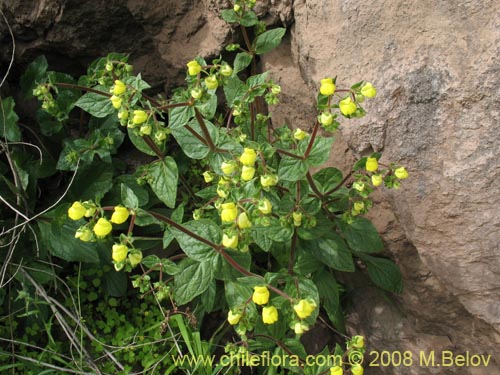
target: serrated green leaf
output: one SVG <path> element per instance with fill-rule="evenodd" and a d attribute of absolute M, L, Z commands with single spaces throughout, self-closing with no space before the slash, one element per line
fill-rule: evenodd
<path fill-rule="evenodd" d="M 109 115 L 114 113 L 116 111 L 113 107 L 111 102 L 108 96 L 103 95 L 92 92 L 89 92 L 81 96 L 74 105 L 84 110 L 93 116 L 100 118 L 103 118 Z M 97 86 L 93 89 L 107 93 L 107 88 L 103 86 Z"/>
<path fill-rule="evenodd" d="M 68 198 L 71 200 L 94 200 L 97 198 L 101 198 L 112 188 L 113 166 L 110 164 L 100 162 L 96 162 L 86 166 L 79 168 L 78 172 L 68 193 Z"/>
<path fill-rule="evenodd" d="M 306 160 L 308 166 L 312 167 L 316 167 L 322 165 L 328 160 L 334 139 L 330 138 L 322 137 L 318 136 L 315 140 L 312 148 Z M 299 148 L 304 154 L 307 147 L 307 143 L 301 143 Z"/>
<path fill-rule="evenodd" d="M 216 279 L 225 281 L 234 280 L 241 277 L 243 274 L 232 266 L 226 259 L 226 258 L 219 254 L 213 261 L 214 271 L 214 275 Z M 250 268 L 252 258 L 249 252 L 242 252 L 229 249 L 224 250 L 231 259 L 239 265 L 244 269 L 248 271 Z"/>
<path fill-rule="evenodd" d="M 196 239 L 182 231 L 174 227 L 169 227 L 170 231 L 174 236 L 182 250 L 191 258 L 197 261 L 206 261 L 214 258 L 217 254 L 213 248 L 209 245 Z M 183 224 L 183 227 L 193 233 L 215 244 L 220 244 L 222 236 L 219 226 L 209 220 L 199 220 L 195 221 L 191 221 Z"/>
<path fill-rule="evenodd" d="M 169 128 L 173 130 L 175 129 L 179 129 L 183 127 L 194 117 L 195 113 L 193 106 L 183 106 L 181 107 L 174 107 L 169 110 Z"/>
<path fill-rule="evenodd" d="M 44 82 L 46 79 L 46 73 L 48 66 L 47 60 L 43 54 L 31 62 L 22 76 L 21 75 L 20 85 L 26 99 L 30 99 L 33 98 L 33 91 L 38 84 Z"/>
<path fill-rule="evenodd" d="M 236 101 L 241 101 L 243 96 L 248 91 L 248 87 L 236 76 L 230 78 L 224 86 L 224 92 L 226 99 L 228 107 L 233 107 Z"/>
<path fill-rule="evenodd" d="M 210 150 L 208 146 L 203 143 L 190 132 L 186 127 L 175 129 L 172 130 L 172 134 L 183 151 L 187 156 L 193 159 L 202 159 L 207 156 Z M 219 133 L 217 128 L 209 120 L 204 120 L 205 124 L 210 135 L 215 144 L 217 144 Z M 203 138 L 204 138 L 200 125 L 196 120 L 192 120 L 188 125 Z"/>
<path fill-rule="evenodd" d="M 282 158 L 279 165 L 278 174 L 280 180 L 289 181 L 297 181 L 305 177 L 307 173 L 308 169 L 307 163 L 303 160 L 284 155 Z"/>
<path fill-rule="evenodd" d="M 143 137 L 137 134 L 136 135 L 136 130 L 131 128 L 127 127 L 127 133 L 130 140 L 137 149 L 142 152 L 148 155 L 152 156 L 156 156 L 156 154 L 146 142 L 143 138 Z"/>
<path fill-rule="evenodd" d="M 21 139 L 21 132 L 17 122 L 19 118 L 18 117 L 14 110 L 15 103 L 13 97 L 8 97 L 1 100 L 0 113 L 0 137 L 5 138 L 9 141 L 15 142 L 19 142 Z"/>
<path fill-rule="evenodd" d="M 244 304 L 253 293 L 253 289 L 249 286 L 238 282 L 229 281 L 225 283 L 225 295 L 227 303 L 230 308 L 234 308 Z"/>
<path fill-rule="evenodd" d="M 245 69 L 249 66 L 252 61 L 253 57 L 252 55 L 246 52 L 241 52 L 237 54 L 234 62 L 233 75 L 234 76 L 241 71 Z"/>
<path fill-rule="evenodd" d="M 126 208 L 137 209 L 139 205 L 139 201 L 133 190 L 126 185 L 122 183 L 121 184 L 121 199 Z"/>
<path fill-rule="evenodd" d="M 367 266 L 368 273 L 373 282 L 379 287 L 390 292 L 397 293 L 401 293 L 403 289 L 403 284 L 401 272 L 398 266 L 392 261 L 388 259 L 375 257 L 364 254 L 359 254 L 360 257 Z"/>
<path fill-rule="evenodd" d="M 343 176 L 342 172 L 338 169 L 333 167 L 328 167 L 319 171 L 313 175 L 313 179 L 319 191 L 323 194 L 332 189 L 338 186 L 342 180 Z"/>
<path fill-rule="evenodd" d="M 198 262 L 189 259 L 184 262 L 182 271 L 174 277 L 174 299 L 179 305 L 183 305 L 189 302 L 199 295 L 206 291 L 213 279 L 212 261 Z"/>
<path fill-rule="evenodd" d="M 164 160 L 151 163 L 148 168 L 151 179 L 149 184 L 154 192 L 160 200 L 170 208 L 174 208 L 175 206 L 177 193 L 178 171 L 175 160 L 168 155 Z"/>
<path fill-rule="evenodd" d="M 344 222 L 341 222 L 341 229 L 349 247 L 354 251 L 366 253 L 375 253 L 383 250 L 383 244 L 378 232 L 370 220 L 362 217 L 356 217 L 352 223 L 348 224 Z"/>
<path fill-rule="evenodd" d="M 316 258 L 326 265 L 337 270 L 347 272 L 354 272 L 355 268 L 352 256 L 346 244 L 338 234 L 332 232 L 325 238 L 321 238 L 316 240 L 301 242 L 305 248 L 311 252 Z"/>
<path fill-rule="evenodd" d="M 265 32 L 261 34 L 256 38 L 255 43 L 256 47 L 255 50 L 256 54 L 260 55 L 268 52 L 272 50 L 277 47 L 280 43 L 282 39 L 285 34 L 286 30 L 285 28 L 277 28 Z"/>
<path fill-rule="evenodd" d="M 331 322 L 337 327 L 338 315 L 342 314 L 340 302 L 339 290 L 337 282 L 335 278 L 326 268 L 322 268 L 320 271 L 315 274 L 313 279 L 318 289 L 319 294 L 322 305 L 326 312 Z"/>

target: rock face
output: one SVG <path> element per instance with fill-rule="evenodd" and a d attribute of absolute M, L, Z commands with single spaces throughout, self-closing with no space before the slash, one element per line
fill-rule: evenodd
<path fill-rule="evenodd" d="M 488 354 L 498 358 L 500 339 L 500 215 L 499 210 L 500 99 L 499 64 L 500 47 L 499 2 L 494 0 L 442 1 L 425 0 L 409 3 L 403 0 L 383 0 L 370 2 L 355 0 L 260 1 L 257 10 L 267 23 L 292 25 L 283 45 L 262 60 L 263 65 L 283 87 L 282 105 L 272 109 L 278 123 L 287 122 L 295 127 L 308 128 L 314 115 L 314 97 L 321 78 L 338 75 L 338 86 L 348 86 L 364 78 L 378 87 L 378 97 L 366 103 L 367 117 L 343 124 L 331 161 L 344 170 L 358 157 L 374 151 L 383 151 L 383 158 L 408 166 L 411 178 L 396 193 L 384 192 L 379 198 L 381 203 L 370 215 L 384 235 L 388 250 L 400 266 L 404 275 L 406 288 L 396 304 L 387 302 L 380 293 L 369 288 L 361 290 L 349 321 L 355 331 L 366 333 L 371 348 L 379 350 L 412 351 L 417 359 L 420 351 L 444 350 Z M 82 72 L 88 61 L 112 51 L 130 52 L 133 64 L 160 90 L 182 83 L 184 64 L 195 55 L 216 56 L 233 33 L 218 17 L 219 10 L 229 6 L 226 0 L 94 1 L 90 2 L 47 0 L 35 2 L 20 0 L 0 0 L 0 4 L 16 35 L 16 64 L 13 69 L 14 78 L 38 54 L 46 54 L 52 67 L 76 74 Z M 371 368 L 369 373 L 419 374 L 438 373 L 482 374 L 500 373 L 500 365 L 492 359 L 488 367 L 447 368 L 397 367 Z M 3 49 L 0 53 L 2 76 L 11 51 Z M 0 26 L 2 46 L 10 44 L 4 23 Z"/>

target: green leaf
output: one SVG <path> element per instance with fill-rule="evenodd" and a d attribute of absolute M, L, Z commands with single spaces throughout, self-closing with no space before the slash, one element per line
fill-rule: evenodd
<path fill-rule="evenodd" d="M 349 247 L 354 251 L 366 253 L 375 253 L 383 250 L 383 243 L 376 229 L 369 219 L 358 217 L 350 224 L 341 221 L 341 229 Z"/>
<path fill-rule="evenodd" d="M 211 95 L 209 99 L 203 103 L 202 104 L 196 103 L 196 107 L 204 118 L 206 120 L 211 120 L 214 116 L 216 112 L 217 108 L 217 95 Z"/>
<path fill-rule="evenodd" d="M 133 190 L 126 185 L 122 183 L 121 186 L 121 199 L 123 203 L 127 208 L 136 209 L 138 208 L 139 204 L 139 200 L 137 196 L 135 194 Z"/>
<path fill-rule="evenodd" d="M 238 279 L 243 274 L 233 267 L 222 255 L 218 255 L 214 260 L 213 264 L 214 268 L 214 275 L 216 279 L 226 281 Z M 248 271 L 250 268 L 252 258 L 249 252 L 244 253 L 236 250 L 226 249 L 225 252 L 238 264 L 243 268 Z"/>
<path fill-rule="evenodd" d="M 234 308 L 238 306 L 243 305 L 253 293 L 253 289 L 249 286 L 239 282 L 229 281 L 225 283 L 225 294 L 227 303 L 230 308 Z"/>
<path fill-rule="evenodd" d="M 221 16 L 225 22 L 226 21 L 228 23 L 238 23 L 239 19 L 239 17 L 236 12 L 232 9 L 225 9 L 221 11 Z"/>
<path fill-rule="evenodd" d="M 193 106 L 183 106 L 181 107 L 174 107 L 169 110 L 169 128 L 173 130 L 175 129 L 179 129 L 183 127 L 194 117 L 195 113 Z"/>
<path fill-rule="evenodd" d="M 114 198 L 112 198 L 113 205 L 116 205 L 120 203 L 118 200 L 121 196 L 121 184 L 125 184 L 134 194 L 138 200 L 138 207 L 144 206 L 148 203 L 149 199 L 149 194 L 147 189 L 137 183 L 137 178 L 132 175 L 127 175 L 125 174 L 120 176 L 115 179 L 113 189 L 110 191 L 110 195 Z"/>
<path fill-rule="evenodd" d="M 194 238 L 188 234 L 174 227 L 170 227 L 170 231 L 174 236 L 182 250 L 191 258 L 197 261 L 206 261 L 214 258 L 217 254 L 213 248 L 209 245 Z M 210 220 L 198 220 L 196 221 L 191 221 L 183 224 L 183 227 L 187 230 L 195 234 L 204 239 L 219 245 L 222 237 L 220 227 Z"/>
<path fill-rule="evenodd" d="M 308 241 L 302 243 L 306 249 L 309 249 L 313 255 L 315 257 L 323 263 L 330 267 L 340 271 L 349 272 L 354 272 L 355 268 L 352 256 L 347 246 L 343 240 L 338 234 L 333 232 L 329 233 L 327 238 L 321 238 L 314 241 L 310 241 L 310 246 Z"/>
<path fill-rule="evenodd" d="M 338 320 L 337 315 L 342 314 L 340 302 L 339 289 L 335 278 L 326 268 L 322 268 L 320 271 L 315 274 L 313 280 L 317 286 L 321 302 L 323 307 L 326 311 L 331 322 L 336 325 L 336 321 Z"/>
<path fill-rule="evenodd" d="M 206 291 L 213 279 L 212 261 L 198 262 L 188 259 L 183 264 L 183 268 L 181 272 L 174 277 L 174 296 L 175 300 L 179 305 L 183 305 L 189 302 L 199 295 Z"/>
<path fill-rule="evenodd" d="M 328 160 L 334 139 L 330 137 L 331 138 L 322 137 L 318 136 L 315 140 L 310 152 L 306 160 L 308 166 L 312 167 L 319 166 L 323 164 Z M 307 147 L 307 143 L 301 143 L 300 148 L 304 153 Z"/>
<path fill-rule="evenodd" d="M 279 45 L 282 39 L 285 34 L 286 30 L 285 28 L 277 28 L 265 32 L 261 34 L 256 38 L 255 42 L 256 46 L 255 50 L 256 54 L 260 55 L 268 52 L 272 50 Z"/>
<path fill-rule="evenodd" d="M 328 191 L 338 186 L 342 180 L 343 176 L 342 172 L 338 169 L 333 167 L 328 167 L 321 170 L 313 175 L 313 179 L 317 187 L 322 194 L 324 194 Z"/>
<path fill-rule="evenodd" d="M 252 75 L 247 79 L 246 83 L 249 89 L 254 88 L 257 86 L 264 84 L 267 80 L 269 75 L 269 72 L 264 72 L 264 73 Z"/>
<path fill-rule="evenodd" d="M 142 136 L 138 135 L 135 129 L 134 129 L 127 127 L 127 131 L 129 139 L 138 150 L 148 155 L 152 156 L 156 156 L 156 154 L 151 148 L 145 141 Z"/>
<path fill-rule="evenodd" d="M 0 137 L 5 138 L 9 141 L 15 142 L 19 142 L 21 139 L 21 132 L 17 122 L 19 118 L 18 117 L 14 110 L 15 103 L 13 97 L 9 97 L 1 100 L 0 113 Z"/>
<path fill-rule="evenodd" d="M 108 272 L 103 276 L 104 282 L 104 287 L 108 296 L 115 297 L 122 297 L 126 295 L 128 282 L 127 275 L 125 272 L 117 272 L 113 270 Z"/>
<path fill-rule="evenodd" d="M 242 26 L 249 27 L 256 25 L 258 22 L 258 18 L 256 14 L 252 11 L 250 10 L 246 10 L 246 11 L 241 18 L 239 22 Z"/>
<path fill-rule="evenodd" d="M 112 188 L 113 166 L 110 164 L 99 162 L 95 162 L 90 165 L 79 168 L 78 172 L 68 193 L 68 198 L 71 200 L 94 200 L 102 197 Z"/>
<path fill-rule="evenodd" d="M 210 150 L 208 146 L 204 144 L 192 134 L 186 127 L 175 129 L 172 130 L 172 134 L 183 151 L 187 156 L 193 159 L 202 159 L 207 156 Z M 211 137 L 215 144 L 217 143 L 219 134 L 218 129 L 209 120 L 204 120 L 205 124 Z M 194 120 L 189 123 L 189 125 L 192 129 L 205 139 L 198 121 Z"/>
<path fill-rule="evenodd" d="M 229 107 L 233 107 L 236 101 L 241 101 L 245 93 L 247 92 L 248 88 L 237 76 L 229 78 L 227 82 L 224 86 L 224 93 Z"/>
<path fill-rule="evenodd" d="M 252 61 L 253 57 L 252 55 L 246 52 L 241 52 L 237 54 L 234 62 L 233 75 L 234 76 L 241 71 L 245 69 L 249 66 Z"/>
<path fill-rule="evenodd" d="M 162 202 L 170 208 L 174 208 L 175 206 L 177 193 L 178 171 L 175 160 L 172 157 L 168 156 L 162 161 L 158 161 L 154 162 L 149 165 L 149 173 L 151 178 L 149 183 L 153 191 Z"/>
<path fill-rule="evenodd" d="M 113 107 L 109 97 L 104 95 L 91 92 L 89 92 L 81 96 L 75 104 L 78 107 L 84 110 L 93 116 L 100 118 L 103 118 L 109 115 L 114 113 L 116 111 Z M 93 89 L 107 93 L 107 88 L 103 86 L 97 86 Z"/>
<path fill-rule="evenodd" d="M 21 75 L 20 85 L 26 99 L 30 99 L 33 98 L 33 91 L 38 84 L 44 82 L 46 79 L 46 73 L 48 66 L 47 60 L 43 54 L 29 64 L 26 70 L 22 76 Z"/>
<path fill-rule="evenodd" d="M 374 257 L 364 254 L 359 254 L 359 256 L 367 266 L 368 273 L 373 282 L 379 287 L 390 292 L 397 293 L 401 293 L 403 289 L 403 284 L 401 272 L 398 266 L 391 260 L 383 258 Z"/>
<path fill-rule="evenodd" d="M 297 181 L 305 177 L 307 173 L 308 169 L 307 163 L 303 160 L 284 155 L 281 160 L 278 171 L 278 175 L 280 180 L 289 181 Z"/>

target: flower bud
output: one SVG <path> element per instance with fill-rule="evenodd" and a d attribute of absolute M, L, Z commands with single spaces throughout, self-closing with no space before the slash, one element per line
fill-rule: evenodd
<path fill-rule="evenodd" d="M 223 186 L 218 186 L 216 191 L 218 196 L 221 198 L 226 198 L 229 194 L 225 187 Z"/>
<path fill-rule="evenodd" d="M 119 97 L 115 95 L 114 95 L 110 97 L 110 101 L 112 102 L 112 106 L 116 109 L 119 109 L 121 107 L 122 103 L 122 98 Z"/>
<path fill-rule="evenodd" d="M 122 244 L 114 244 L 112 247 L 112 259 L 116 262 L 120 262 L 126 259 L 128 252 L 128 248 L 126 245 Z"/>
<path fill-rule="evenodd" d="M 128 208 L 121 206 L 114 206 L 114 211 L 111 217 L 110 222 L 116 224 L 121 224 L 128 220 L 129 215 L 129 211 Z"/>
<path fill-rule="evenodd" d="M 229 248 L 236 249 L 238 245 L 238 235 L 234 234 L 236 235 L 229 236 L 225 233 L 224 232 L 222 240 L 222 244 L 224 247 Z"/>
<path fill-rule="evenodd" d="M 321 80 L 320 93 L 325 96 L 330 96 L 334 94 L 335 90 L 335 84 L 334 84 L 332 79 L 330 78 L 325 78 Z"/>
<path fill-rule="evenodd" d="M 329 126 L 333 123 L 334 119 L 334 117 L 332 113 L 328 112 L 322 112 L 320 116 L 319 122 L 324 126 Z"/>
<path fill-rule="evenodd" d="M 270 201 L 266 198 L 260 200 L 257 207 L 259 211 L 263 214 L 268 214 L 272 212 L 272 205 Z"/>
<path fill-rule="evenodd" d="M 142 110 L 134 110 L 133 112 L 133 116 L 132 120 L 133 124 L 138 125 L 143 123 L 147 120 L 148 116 L 146 112 Z"/>
<path fill-rule="evenodd" d="M 270 295 L 268 288 L 265 286 L 255 286 L 254 288 L 254 292 L 252 296 L 252 300 L 255 304 L 260 305 L 264 305 L 268 303 Z"/>
<path fill-rule="evenodd" d="M 157 142 L 161 142 L 166 139 L 166 132 L 162 130 L 160 130 L 155 133 L 155 139 Z"/>
<path fill-rule="evenodd" d="M 353 207 L 355 211 L 359 212 L 363 210 L 364 208 L 364 203 L 362 201 L 358 201 L 354 203 L 354 207 Z"/>
<path fill-rule="evenodd" d="M 293 308 L 299 318 L 304 319 L 310 316 L 317 306 L 315 302 L 313 300 L 309 300 L 301 299 L 297 304 L 293 306 Z"/>
<path fill-rule="evenodd" d="M 353 186 L 354 189 L 360 192 L 364 191 L 365 185 L 362 181 L 355 181 L 352 186 Z"/>
<path fill-rule="evenodd" d="M 92 236 L 92 232 L 89 228 L 85 227 L 82 227 L 78 229 L 75 234 L 75 238 L 79 239 L 84 242 L 88 242 L 91 240 Z"/>
<path fill-rule="evenodd" d="M 246 212 L 242 212 L 238 217 L 237 224 L 240 229 L 244 229 L 252 227 L 252 223 L 250 221 Z"/>
<path fill-rule="evenodd" d="M 232 115 L 235 117 L 239 116 L 243 113 L 242 112 L 241 106 L 236 106 L 233 108 Z"/>
<path fill-rule="evenodd" d="M 376 158 L 372 157 L 368 157 L 366 161 L 366 163 L 365 167 L 368 172 L 373 172 L 377 170 L 378 168 L 378 162 Z"/>
<path fill-rule="evenodd" d="M 363 336 L 354 336 L 351 341 L 353 347 L 358 348 L 364 348 L 365 345 L 364 338 Z"/>
<path fill-rule="evenodd" d="M 255 150 L 250 148 L 244 148 L 244 151 L 240 157 L 240 161 L 243 165 L 248 166 L 254 166 L 257 156 L 257 154 Z"/>
<path fill-rule="evenodd" d="M 348 116 L 352 114 L 356 111 L 357 107 L 355 103 L 352 100 L 350 96 L 348 96 L 339 102 L 339 106 L 340 110 L 343 115 Z"/>
<path fill-rule="evenodd" d="M 399 179 L 404 179 L 408 178 L 409 175 L 407 171 L 404 167 L 399 167 L 401 168 L 397 168 L 394 172 L 394 175 Z"/>
<path fill-rule="evenodd" d="M 363 367 L 359 364 L 357 363 L 352 365 L 350 370 L 351 370 L 352 375 L 363 375 L 364 371 Z"/>
<path fill-rule="evenodd" d="M 309 327 L 306 325 L 300 322 L 298 322 L 294 324 L 293 328 L 295 333 L 299 335 L 300 335 L 309 330 Z"/>
<path fill-rule="evenodd" d="M 273 324 L 278 321 L 278 312 L 275 306 L 269 306 L 268 307 L 264 307 L 262 311 L 262 319 L 263 323 L 268 324 Z"/>
<path fill-rule="evenodd" d="M 371 98 L 375 97 L 377 92 L 373 85 L 371 83 L 367 82 L 368 83 L 365 83 L 361 89 L 361 93 L 364 97 Z"/>
<path fill-rule="evenodd" d="M 302 220 L 302 213 L 300 212 L 296 212 L 296 211 L 292 213 L 293 222 L 294 226 L 299 227 L 301 226 Z"/>
<path fill-rule="evenodd" d="M 118 119 L 123 120 L 124 120 L 124 121 L 128 119 L 129 115 L 128 111 L 124 110 L 118 112 Z"/>
<path fill-rule="evenodd" d="M 254 167 L 244 166 L 242 168 L 241 176 L 242 180 L 247 181 L 249 181 L 254 177 L 255 173 L 255 169 Z"/>
<path fill-rule="evenodd" d="M 331 368 L 330 369 L 330 375 L 343 375 L 343 368 L 340 366 L 335 366 Z"/>
<path fill-rule="evenodd" d="M 221 66 L 220 71 L 221 75 L 228 77 L 232 75 L 233 71 L 232 67 L 230 65 L 226 64 L 225 64 Z"/>
<path fill-rule="evenodd" d="M 123 94 L 126 90 L 126 86 L 123 82 L 119 80 L 115 80 L 114 85 L 112 92 L 112 94 L 117 96 Z"/>
<path fill-rule="evenodd" d="M 273 85 L 271 88 L 271 90 L 272 94 L 277 95 L 281 93 L 281 87 L 278 85 Z"/>
<path fill-rule="evenodd" d="M 230 310 L 229 310 L 227 319 L 230 325 L 234 325 L 238 324 L 242 316 L 242 314 L 241 313 L 237 313 L 235 314 Z"/>
<path fill-rule="evenodd" d="M 84 216 L 88 218 L 92 217 L 95 213 L 97 208 L 96 208 L 95 204 L 91 201 L 85 201 L 84 204 L 84 206 L 86 209 Z"/>
<path fill-rule="evenodd" d="M 202 216 L 202 211 L 199 209 L 195 209 L 193 212 L 192 216 L 194 220 L 200 220 Z"/>
<path fill-rule="evenodd" d="M 235 170 L 236 166 L 234 162 L 235 161 L 224 161 L 221 165 L 221 169 L 225 176 L 226 175 L 231 175 Z"/>
<path fill-rule="evenodd" d="M 133 268 L 139 264 L 141 263 L 143 256 L 142 257 L 142 253 L 140 250 L 136 250 L 132 252 L 131 252 L 128 257 L 130 263 Z"/>
<path fill-rule="evenodd" d="M 371 179 L 373 186 L 377 186 L 381 185 L 383 181 L 383 177 L 380 175 L 373 175 L 372 174 Z"/>
<path fill-rule="evenodd" d="M 204 179 L 206 183 L 208 183 L 212 182 L 214 178 L 214 174 L 210 171 L 205 171 L 203 174 Z"/>
<path fill-rule="evenodd" d="M 218 81 L 216 76 L 215 75 L 211 75 L 205 78 L 205 84 L 207 88 L 208 89 L 210 90 L 217 89 L 218 85 Z"/>
<path fill-rule="evenodd" d="M 233 8 L 234 12 L 238 13 L 241 9 L 241 6 L 237 4 L 235 4 Z"/>
<path fill-rule="evenodd" d="M 203 95 L 203 89 L 199 87 L 194 87 L 190 92 L 191 96 L 195 99 L 200 99 Z"/>
<path fill-rule="evenodd" d="M 105 67 L 106 71 L 110 72 L 113 71 L 114 68 L 113 63 L 109 62 L 105 65 Z"/>
<path fill-rule="evenodd" d="M 269 174 L 268 175 L 264 175 L 260 177 L 260 182 L 262 186 L 262 187 L 266 187 L 275 186 L 276 185 L 278 181 L 278 177 L 277 175 Z"/>
<path fill-rule="evenodd" d="M 295 139 L 300 141 L 309 136 L 309 134 L 301 129 L 296 129 L 293 136 Z"/>
<path fill-rule="evenodd" d="M 194 76 L 198 75 L 201 71 L 201 67 L 199 63 L 195 60 L 193 60 L 187 63 L 188 70 L 188 73 L 190 76 Z"/>
<path fill-rule="evenodd" d="M 69 208 L 67 213 L 69 218 L 73 220 L 79 220 L 84 217 L 86 210 L 86 208 L 79 201 L 75 201 L 70 208 Z"/>
<path fill-rule="evenodd" d="M 150 135 L 152 131 L 152 126 L 149 124 L 145 124 L 140 127 L 140 134 L 143 135 Z"/>
<path fill-rule="evenodd" d="M 234 202 L 230 202 L 228 203 L 222 204 L 222 210 L 220 215 L 221 217 L 222 222 L 227 222 L 225 223 L 233 222 L 236 218 L 238 215 L 238 210 Z"/>
<path fill-rule="evenodd" d="M 99 219 L 96 223 L 93 229 L 94 233 L 99 237 L 104 237 L 110 233 L 111 233 L 112 229 L 112 225 L 107 219 L 103 218 L 99 218 Z"/>

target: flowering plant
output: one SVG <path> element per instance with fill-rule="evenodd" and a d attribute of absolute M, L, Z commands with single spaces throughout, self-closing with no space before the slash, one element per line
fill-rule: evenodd
<path fill-rule="evenodd" d="M 337 278 L 338 273 L 355 273 L 357 264 L 364 264 L 372 281 L 385 290 L 399 292 L 402 286 L 399 270 L 390 260 L 373 255 L 383 250 L 382 242 L 372 223 L 362 216 L 373 206 L 369 195 L 380 186 L 397 189 L 408 174 L 404 167 L 394 164 L 382 165 L 379 152 L 361 158 L 347 175 L 332 166 L 323 167 L 331 151 L 333 139 L 329 134 L 336 131 L 341 122 L 364 116 L 363 100 L 377 96 L 372 83 L 362 81 L 343 89 L 335 77 L 326 77 L 320 81 L 317 98 L 318 115 L 306 130 L 274 125 L 265 104 L 278 104 L 282 89 L 264 72 L 258 74 L 255 58 L 275 48 L 285 34 L 285 28 L 266 30 L 252 10 L 255 0 L 237 0 L 232 8 L 221 13 L 226 22 L 240 25 L 245 45 L 230 44 L 228 51 L 238 51 L 232 63 L 217 57 L 209 63 L 199 56 L 186 63 L 186 86 L 176 89 L 168 98 L 151 96 L 145 93 L 149 86 L 127 61 L 127 55 L 111 54 L 94 62 L 77 82 L 52 74 L 41 80 L 34 92 L 50 115 L 64 121 L 75 106 L 92 115 L 88 136 L 67 141 L 58 163 L 59 168 L 85 173 L 89 187 L 66 210 L 75 240 L 85 242 L 87 251 L 97 253 L 104 242 L 109 248 L 108 262 L 112 262 L 117 272 L 131 272 L 132 285 L 143 293 L 149 290 L 172 311 L 192 316 L 194 321 L 202 321 L 205 315 L 221 311 L 239 338 L 237 344 L 228 344 L 228 351 L 273 349 L 276 354 L 291 352 L 301 357 L 306 353 L 299 338 L 320 320 L 343 331 L 343 315 L 339 297 L 342 287 Z M 126 135 L 136 149 L 151 158 L 127 175 L 115 157 Z M 342 364 L 307 367 L 301 362 L 287 368 L 309 374 L 342 373 Z M 364 348 L 359 339 L 348 341 L 347 352 Z M 250 41 L 247 27 L 254 27 L 255 40 Z M 359 374 L 363 371 L 355 366 L 350 371 Z"/>

